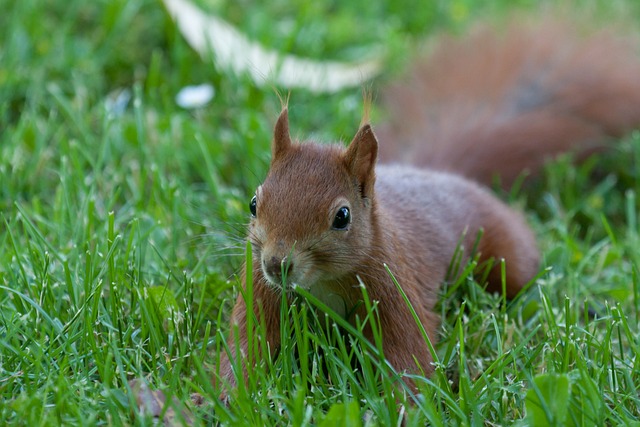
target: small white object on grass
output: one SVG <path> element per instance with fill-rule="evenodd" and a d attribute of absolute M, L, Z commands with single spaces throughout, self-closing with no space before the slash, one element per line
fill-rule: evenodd
<path fill-rule="evenodd" d="M 181 107 L 187 109 L 193 109 L 202 107 L 209 103 L 213 98 L 215 91 L 212 85 L 208 84 L 202 84 L 200 85 L 186 86 L 179 91 L 175 99 L 177 104 Z"/>
<path fill-rule="evenodd" d="M 105 107 L 108 114 L 112 117 L 118 117 L 124 114 L 128 104 L 132 97 L 132 92 L 127 88 L 122 89 L 117 89 L 110 92 L 105 100 Z"/>

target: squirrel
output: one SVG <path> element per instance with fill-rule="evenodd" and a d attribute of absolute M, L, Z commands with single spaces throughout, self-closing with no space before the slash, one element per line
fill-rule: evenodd
<path fill-rule="evenodd" d="M 480 262 L 504 259 L 506 296 L 513 299 L 539 271 L 540 258 L 535 237 L 521 212 L 505 204 L 487 188 L 497 175 L 506 188 L 525 171 L 535 174 L 547 158 L 573 149 L 581 156 L 601 146 L 604 141 L 622 135 L 640 125 L 640 63 L 634 42 L 606 30 L 585 35 L 567 22 L 551 20 L 529 24 L 518 22 L 500 31 L 482 25 L 461 39 L 442 38 L 427 60 L 413 66 L 406 80 L 390 85 L 382 97 L 392 119 L 374 131 L 366 119 L 347 147 L 291 140 L 287 107 L 283 108 L 274 128 L 271 163 L 266 177 L 250 201 L 251 219 L 247 236 L 252 248 L 252 280 L 255 317 L 265 321 L 267 348 L 262 351 L 273 355 L 281 343 L 280 326 L 281 293 L 298 285 L 341 314 L 362 310 L 360 280 L 365 285 L 370 299 L 377 301 L 384 355 L 397 372 L 428 375 L 433 372 L 432 357 L 418 324 L 386 269 L 386 265 L 404 291 L 432 343 L 437 342 L 438 317 L 434 311 L 440 287 L 460 242 L 464 257 L 469 258 L 479 231 L 483 231 L 476 247 Z M 232 311 L 229 347 L 232 359 L 248 351 L 247 304 L 240 294 Z M 233 386 L 237 383 L 228 355 L 223 353 L 214 382 Z M 495 264 L 488 276 L 487 291 L 503 292 L 502 268 Z"/>

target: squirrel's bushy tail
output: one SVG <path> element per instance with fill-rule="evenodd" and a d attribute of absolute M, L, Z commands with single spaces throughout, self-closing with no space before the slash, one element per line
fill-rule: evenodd
<path fill-rule="evenodd" d="M 497 173 L 503 185 L 509 186 L 525 169 L 534 174 L 548 156 L 571 150 L 586 151 L 600 145 L 608 138 L 620 136 L 640 125 L 640 45 L 632 38 L 606 29 L 586 34 L 568 21 L 548 20 L 529 23 L 518 21 L 501 30 L 479 27 L 462 39 L 446 38 L 441 40 L 426 60 L 415 65 L 406 79 L 391 86 L 382 95 L 392 120 L 378 131 L 381 142 L 381 158 L 387 161 L 399 161 L 455 172 L 484 183 L 490 183 Z"/>

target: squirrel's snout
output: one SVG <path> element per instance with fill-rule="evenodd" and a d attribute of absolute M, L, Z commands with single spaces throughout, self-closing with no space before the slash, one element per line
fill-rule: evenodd
<path fill-rule="evenodd" d="M 280 284 L 282 284 L 284 280 L 286 283 L 286 278 L 293 270 L 293 264 L 290 259 L 286 256 L 281 258 L 279 257 L 273 256 L 268 259 L 263 259 L 262 264 L 263 270 L 268 280 Z"/>

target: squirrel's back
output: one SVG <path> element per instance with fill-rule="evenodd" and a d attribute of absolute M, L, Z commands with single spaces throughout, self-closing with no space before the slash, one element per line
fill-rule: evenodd
<path fill-rule="evenodd" d="M 535 275 L 539 267 L 539 256 L 534 235 L 520 212 L 510 208 L 496 197 L 485 187 L 451 173 L 394 165 L 396 166 L 377 166 L 376 197 L 378 204 L 378 215 L 387 217 L 378 222 L 393 226 L 394 237 L 401 242 L 402 249 L 396 252 L 402 261 L 412 263 L 417 274 L 426 276 L 437 277 L 438 282 L 444 278 L 454 259 L 454 255 L 458 250 L 462 264 L 473 255 L 473 249 L 478 250 L 480 263 L 490 262 L 495 265 L 503 259 L 509 260 L 506 272 L 506 295 L 512 299 Z M 492 268 L 488 278 L 488 290 L 500 293 L 502 285 L 500 267 Z M 393 260 L 387 260 L 388 264 L 393 268 Z M 460 272 L 451 270 L 453 276 Z"/>
<path fill-rule="evenodd" d="M 457 173 L 484 183 L 490 183 L 496 174 L 500 175 L 503 185 L 507 186 L 524 171 L 535 172 L 549 156 L 572 150 L 586 153 L 602 144 L 606 139 L 619 136 L 640 125 L 640 44 L 631 36 L 622 36 L 608 29 L 585 34 L 576 25 L 546 16 L 546 22 L 515 22 L 502 30 L 481 26 L 462 39 L 441 38 L 430 56 L 413 67 L 405 80 L 390 86 L 383 94 L 384 104 L 393 120 L 376 130 L 381 142 L 381 160 L 389 162 L 398 161 Z"/>

